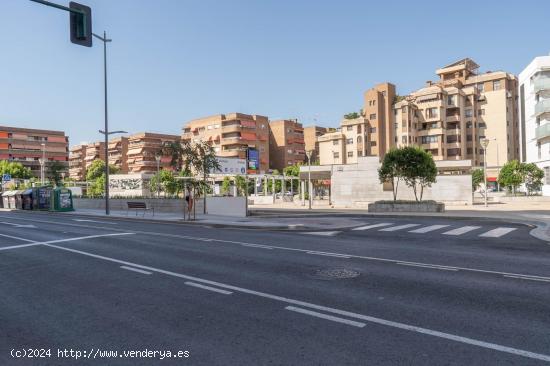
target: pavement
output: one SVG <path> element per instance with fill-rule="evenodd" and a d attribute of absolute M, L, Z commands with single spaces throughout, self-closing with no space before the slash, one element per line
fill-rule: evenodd
<path fill-rule="evenodd" d="M 362 225 L 338 230 L 249 230 L 153 221 L 30 212 L 0 212 L 0 365 L 154 365 L 158 364 L 227 365 L 539 365 L 550 363 L 550 246 L 530 235 L 528 225 L 488 219 L 435 217 L 359 217 Z M 39 357 L 13 358 L 30 350 Z"/>

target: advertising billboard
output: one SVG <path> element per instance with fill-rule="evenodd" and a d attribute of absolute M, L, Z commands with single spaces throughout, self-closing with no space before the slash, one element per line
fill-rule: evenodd
<path fill-rule="evenodd" d="M 215 169 L 211 170 L 210 174 L 230 174 L 237 175 L 242 174 L 242 175 L 246 174 L 246 159 L 232 158 L 217 157 L 217 160 L 220 166 L 220 169 Z"/>
<path fill-rule="evenodd" d="M 256 149 L 250 148 L 247 150 L 248 158 L 248 173 L 251 174 L 255 174 L 259 173 L 260 165 L 260 160 L 259 151 Z"/>

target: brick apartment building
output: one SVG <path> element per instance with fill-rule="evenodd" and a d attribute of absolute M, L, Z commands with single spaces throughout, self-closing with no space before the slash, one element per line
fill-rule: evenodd
<path fill-rule="evenodd" d="M 108 150 L 108 156 L 109 164 L 115 166 L 120 170 L 119 174 L 127 174 L 129 169 L 128 168 L 128 160 L 127 156 L 128 152 L 128 137 L 123 136 L 114 138 L 109 141 Z"/>
<path fill-rule="evenodd" d="M 312 162 L 319 162 L 319 145 L 318 140 L 317 142 L 318 137 L 330 132 L 333 132 L 337 129 L 329 128 L 313 125 L 304 127 L 304 143 L 306 152 L 312 151 L 312 157 L 311 155 Z"/>
<path fill-rule="evenodd" d="M 251 115 L 240 113 L 231 113 L 229 114 L 221 114 L 193 120 L 187 123 L 182 130 L 181 139 L 193 142 L 206 141 L 211 142 L 216 154 L 221 157 L 232 157 L 245 158 L 246 150 L 248 147 L 258 149 L 260 157 L 260 171 L 264 172 L 268 171 L 270 167 L 269 146 L 269 121 L 267 117 L 258 115 Z"/>
<path fill-rule="evenodd" d="M 35 177 L 40 177 L 41 166 L 40 159 L 45 156 L 47 166 L 48 162 L 57 161 L 61 162 L 68 167 L 68 158 L 69 154 L 68 145 L 68 138 L 64 132 L 47 130 L 0 126 L 0 159 L 19 162 L 24 166 L 30 169 Z"/>
<path fill-rule="evenodd" d="M 304 129 L 301 124 L 294 120 L 281 120 L 271 121 L 269 125 L 270 129 L 269 154 L 270 168 L 279 170 L 281 172 L 285 167 L 297 164 L 302 163 L 306 160 L 306 154 L 304 136 Z"/>
<path fill-rule="evenodd" d="M 69 157 L 69 177 L 74 180 L 79 181 L 84 181 L 86 173 L 86 162 L 85 160 L 87 144 L 79 144 L 71 147 Z"/>
<path fill-rule="evenodd" d="M 164 144 L 175 142 L 180 140 L 181 136 L 148 132 L 141 132 L 128 137 L 128 144 L 127 159 L 128 173 L 148 173 L 157 171 L 157 165 L 156 156 L 161 154 L 161 150 Z M 170 165 L 171 157 L 169 156 L 161 156 L 160 165 L 160 169 L 171 169 Z"/>

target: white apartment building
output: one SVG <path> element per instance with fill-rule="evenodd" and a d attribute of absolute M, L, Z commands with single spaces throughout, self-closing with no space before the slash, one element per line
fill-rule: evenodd
<path fill-rule="evenodd" d="M 520 156 L 522 162 L 534 163 L 545 172 L 543 191 L 543 195 L 550 196 L 550 55 L 548 56 L 536 57 L 519 75 L 520 140 L 521 149 Z"/>

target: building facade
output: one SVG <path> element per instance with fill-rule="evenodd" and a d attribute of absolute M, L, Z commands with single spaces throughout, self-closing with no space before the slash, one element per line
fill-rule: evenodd
<path fill-rule="evenodd" d="M 502 71 L 477 74 L 478 65 L 470 59 L 464 59 L 435 71 L 440 79 L 436 82 L 428 81 L 425 87 L 406 96 L 395 103 L 393 107 L 394 121 L 394 145 L 399 146 L 418 145 L 431 153 L 435 160 L 471 160 L 473 166 L 484 166 L 484 150 L 479 141 L 488 138 L 487 162 L 489 181 L 496 181 L 500 167 L 510 160 L 517 159 L 519 155 L 519 146 L 517 78 L 511 74 Z"/>
<path fill-rule="evenodd" d="M 269 154 L 270 168 L 279 170 L 281 172 L 285 167 L 303 163 L 306 159 L 306 154 L 304 136 L 304 129 L 301 124 L 294 120 L 281 120 L 271 121 L 269 125 L 270 127 Z"/>
<path fill-rule="evenodd" d="M 84 158 L 85 162 L 84 167 L 86 172 L 90 166 L 91 166 L 94 160 L 105 160 L 105 146 L 104 142 L 93 142 L 86 145 L 86 153 Z M 86 176 L 84 172 L 84 177 Z"/>
<path fill-rule="evenodd" d="M 181 136 L 148 132 L 141 132 L 128 137 L 127 160 L 128 173 L 144 173 L 151 172 L 156 173 L 157 169 L 157 162 L 156 157 L 160 155 L 159 168 L 161 169 L 168 170 L 172 169 L 170 165 L 171 157 L 162 154 L 162 148 L 165 144 L 180 141 Z"/>
<path fill-rule="evenodd" d="M 255 148 L 259 152 L 260 160 L 260 172 L 266 172 L 270 169 L 269 160 L 269 121 L 267 117 L 258 115 L 251 115 L 240 113 L 232 113 L 230 114 L 223 114 L 192 120 L 185 125 L 182 130 L 182 140 L 194 142 L 207 141 L 211 143 L 217 155 L 221 157 L 234 157 L 243 159 L 246 158 L 246 148 Z"/>
<path fill-rule="evenodd" d="M 119 174 L 128 174 L 128 137 L 122 136 L 113 139 L 109 141 L 108 150 L 108 156 L 109 164 L 114 166 L 119 169 Z"/>
<path fill-rule="evenodd" d="M 85 160 L 87 144 L 79 144 L 81 145 L 76 145 L 70 148 L 69 161 L 69 175 L 70 179 L 77 181 L 85 181 L 86 171 L 86 162 Z"/>
<path fill-rule="evenodd" d="M 60 131 L 20 128 L 16 127 L 0 126 L 0 159 L 18 162 L 31 170 L 32 174 L 36 177 L 41 177 L 41 159 L 45 157 L 45 168 L 47 172 L 47 164 L 56 161 L 60 162 L 67 166 L 67 172 L 69 166 L 68 162 L 69 158 L 68 139 L 64 132 Z"/>
<path fill-rule="evenodd" d="M 543 180 L 542 194 L 546 196 L 550 196 L 550 56 L 544 56 L 542 57 L 537 57 L 520 73 L 519 78 L 520 139 L 521 145 L 520 152 L 521 162 L 534 163 L 545 172 Z"/>
<path fill-rule="evenodd" d="M 304 145 L 306 153 L 307 152 L 312 150 L 312 154 L 311 158 L 312 162 L 319 162 L 319 144 L 317 138 L 329 132 L 333 132 L 336 130 L 333 128 L 329 128 L 313 125 L 311 126 L 306 126 L 304 129 Z"/>

